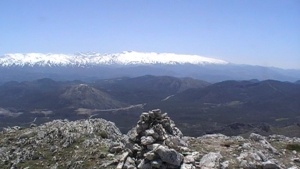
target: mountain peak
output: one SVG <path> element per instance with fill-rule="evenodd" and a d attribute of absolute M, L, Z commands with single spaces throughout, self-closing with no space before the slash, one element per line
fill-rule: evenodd
<path fill-rule="evenodd" d="M 126 51 L 119 53 L 108 54 L 92 53 L 93 52 L 88 53 L 66 54 L 54 54 L 50 53 L 46 54 L 40 53 L 26 53 L 24 54 L 20 53 L 6 54 L 0 57 L 0 66 L 6 66 L 4 67 L 15 66 L 71 66 L 110 65 L 114 64 L 121 65 L 140 65 L 163 64 L 169 65 L 180 64 L 192 64 L 196 65 L 215 64 L 227 64 L 228 62 L 222 60 L 195 55 L 190 55 L 170 53 L 141 52 L 131 51 Z"/>

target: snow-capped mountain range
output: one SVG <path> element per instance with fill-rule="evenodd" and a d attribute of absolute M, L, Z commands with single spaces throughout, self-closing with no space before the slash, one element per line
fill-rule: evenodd
<path fill-rule="evenodd" d="M 0 83 L 11 81 L 24 81 L 45 78 L 50 78 L 56 80 L 85 80 L 106 79 L 124 77 L 135 77 L 147 75 L 185 77 L 190 77 L 211 82 L 217 82 L 227 80 L 243 80 L 256 79 L 260 80 L 271 79 L 289 81 L 294 82 L 300 79 L 300 70 L 283 70 L 285 69 L 257 66 L 232 64 L 222 60 L 194 55 L 188 55 L 169 53 L 156 53 L 152 52 L 148 53 L 138 52 L 130 51 L 132 52 L 125 52 L 109 54 L 90 53 L 64 54 L 53 54 L 31 53 L 24 54 L 20 53 L 10 54 L 6 54 L 0 57 Z"/>
<path fill-rule="evenodd" d="M 111 65 L 115 64 L 122 65 L 138 65 L 161 64 L 175 65 L 178 64 L 187 64 L 200 65 L 213 64 L 224 65 L 229 63 L 222 60 L 211 58 L 195 55 L 188 55 L 169 53 L 146 53 L 130 51 L 131 52 L 126 51 L 126 52 L 110 54 L 88 53 L 79 53 L 70 55 L 66 54 L 53 54 L 31 53 L 24 54 L 20 53 L 10 54 L 6 54 L 0 58 L 0 66 L 6 67 L 15 66 L 79 66 L 83 66 L 106 65 Z"/>

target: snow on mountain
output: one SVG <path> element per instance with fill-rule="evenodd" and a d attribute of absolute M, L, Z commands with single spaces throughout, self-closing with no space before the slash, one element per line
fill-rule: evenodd
<path fill-rule="evenodd" d="M 75 66 L 98 65 L 105 65 L 118 64 L 122 65 L 153 64 L 194 64 L 198 65 L 211 64 L 227 64 L 228 62 L 221 60 L 194 55 L 186 55 L 170 53 L 149 53 L 135 52 L 133 51 L 129 52 L 125 52 L 112 54 L 86 53 L 80 53 L 71 55 L 63 54 L 53 54 L 31 53 L 23 54 L 19 53 L 11 54 L 6 54 L 0 58 L 0 66 L 8 67 L 11 66 Z"/>

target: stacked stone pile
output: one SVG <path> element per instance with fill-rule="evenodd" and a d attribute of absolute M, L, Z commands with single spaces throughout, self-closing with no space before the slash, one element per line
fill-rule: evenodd
<path fill-rule="evenodd" d="M 167 113 L 162 114 L 160 110 L 156 109 L 142 114 L 136 126 L 128 132 L 127 136 L 128 136 L 126 145 L 125 146 L 126 149 L 122 159 L 119 164 L 117 168 L 120 169 L 137 169 L 166 168 L 179 168 L 183 165 L 184 161 L 184 154 L 189 151 L 186 143 L 182 138 L 183 136 L 180 130 L 176 127 L 174 123 L 167 115 Z M 194 163 L 194 158 L 188 162 L 190 163 Z"/>

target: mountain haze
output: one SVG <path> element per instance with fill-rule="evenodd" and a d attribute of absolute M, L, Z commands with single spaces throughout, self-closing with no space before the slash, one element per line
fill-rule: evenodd
<path fill-rule="evenodd" d="M 7 54 L 0 57 L 0 83 L 8 82 L 13 80 L 18 81 L 36 80 L 43 78 L 50 78 L 56 80 L 76 80 L 93 81 L 99 79 L 107 79 L 123 77 L 135 77 L 147 75 L 185 77 L 190 77 L 203 80 L 210 82 L 218 82 L 226 80 L 245 80 L 252 79 L 265 80 L 270 79 L 295 82 L 300 79 L 300 70 L 288 70 L 277 68 L 257 66 L 233 64 L 222 60 L 194 55 L 188 55 L 168 53 L 156 53 L 126 52 L 109 54 L 89 53 L 79 53 L 70 55 L 64 54 L 44 54 L 38 53 L 18 54 Z"/>

